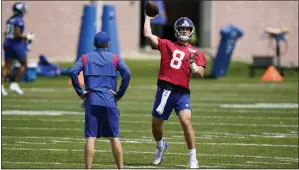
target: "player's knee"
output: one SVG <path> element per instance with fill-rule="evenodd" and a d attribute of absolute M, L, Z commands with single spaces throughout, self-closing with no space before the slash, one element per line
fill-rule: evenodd
<path fill-rule="evenodd" d="M 25 71 L 27 68 L 27 64 L 23 64 L 25 65 L 21 65 L 20 69 L 21 71 Z"/>
<path fill-rule="evenodd" d="M 162 126 L 159 126 L 156 122 L 152 122 L 152 129 L 154 129 L 155 130 L 160 128 Z"/>
<path fill-rule="evenodd" d="M 182 111 L 181 111 L 179 115 L 179 119 L 181 124 L 184 129 L 189 129 L 187 128 L 191 127 L 191 112 L 189 111 L 184 111 L 186 110 Z"/>
<path fill-rule="evenodd" d="M 153 116 L 152 121 L 152 128 L 154 129 L 158 129 L 162 127 L 164 121 L 162 119 L 154 118 Z"/>
<path fill-rule="evenodd" d="M 190 119 L 186 118 L 185 118 L 181 120 L 181 123 L 184 129 L 189 129 L 187 128 L 191 127 L 191 123 Z"/>

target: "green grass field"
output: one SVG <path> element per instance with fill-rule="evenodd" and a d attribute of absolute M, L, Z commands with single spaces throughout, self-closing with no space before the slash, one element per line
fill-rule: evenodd
<path fill-rule="evenodd" d="M 267 83 L 259 81 L 262 71 L 258 72 L 257 77 L 249 79 L 247 64 L 233 62 L 226 77 L 217 80 L 207 79 L 199 80 L 191 79 L 191 100 L 193 109 L 192 123 L 195 130 L 198 158 L 201 168 L 298 168 L 298 72 L 287 71 L 284 82 L 274 83 Z M 79 106 L 81 102 L 72 87 L 67 86 L 68 77 L 45 78 L 40 77 L 33 83 L 22 84 L 25 94 L 20 97 L 8 90 L 9 96 L 2 97 L 1 152 L 1 168 L 84 168 L 83 154 L 84 138 L 84 112 Z M 169 147 L 165 155 L 163 163 L 157 167 L 151 165 L 152 156 L 156 146 L 151 134 L 151 113 L 156 87 L 156 79 L 159 65 L 159 61 L 144 61 L 126 60 L 132 72 L 132 77 L 130 85 L 125 97 L 119 102 L 121 137 L 124 153 L 124 162 L 125 168 L 185 168 L 188 161 L 188 153 L 181 128 L 176 115 L 174 113 L 169 120 L 164 123 L 165 139 L 169 142 Z M 109 140 L 104 138 L 97 140 L 95 158 L 93 168 L 116 168 L 112 157 Z M 71 64 L 61 64 L 66 67 Z"/>

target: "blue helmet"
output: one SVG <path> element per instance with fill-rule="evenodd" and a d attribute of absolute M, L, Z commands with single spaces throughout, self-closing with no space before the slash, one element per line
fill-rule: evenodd
<path fill-rule="evenodd" d="M 13 10 L 14 15 L 18 15 L 22 16 L 26 13 L 27 9 L 27 5 L 23 2 L 18 2 L 14 4 L 12 8 Z"/>
<path fill-rule="evenodd" d="M 174 30 L 176 39 L 182 40 L 185 41 L 189 40 L 191 38 L 194 31 L 194 27 L 193 23 L 189 18 L 185 17 L 183 17 L 179 18 L 175 23 L 174 26 Z M 190 32 L 187 36 L 182 34 L 181 32 L 180 34 L 179 28 L 182 27 L 188 27 L 190 28 Z"/>

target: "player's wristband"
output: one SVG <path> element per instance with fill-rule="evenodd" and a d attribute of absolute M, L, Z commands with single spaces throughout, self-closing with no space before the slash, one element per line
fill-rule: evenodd
<path fill-rule="evenodd" d="M 192 73 L 196 73 L 199 69 L 199 68 L 195 63 L 191 63 L 193 64 L 190 64 L 190 66 Z"/>

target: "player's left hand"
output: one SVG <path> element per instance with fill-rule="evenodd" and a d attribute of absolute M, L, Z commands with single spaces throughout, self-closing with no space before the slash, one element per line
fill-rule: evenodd
<path fill-rule="evenodd" d="M 91 91 L 84 91 L 82 95 L 79 97 L 83 100 L 86 100 L 87 94 Z"/>
<path fill-rule="evenodd" d="M 121 96 L 117 95 L 118 94 L 114 91 L 110 89 L 110 91 L 114 94 L 116 102 L 117 100 L 118 102 L 121 98 Z"/>
<path fill-rule="evenodd" d="M 194 53 L 190 53 L 189 56 L 189 64 L 191 64 L 195 62 L 198 55 L 198 52 Z"/>

